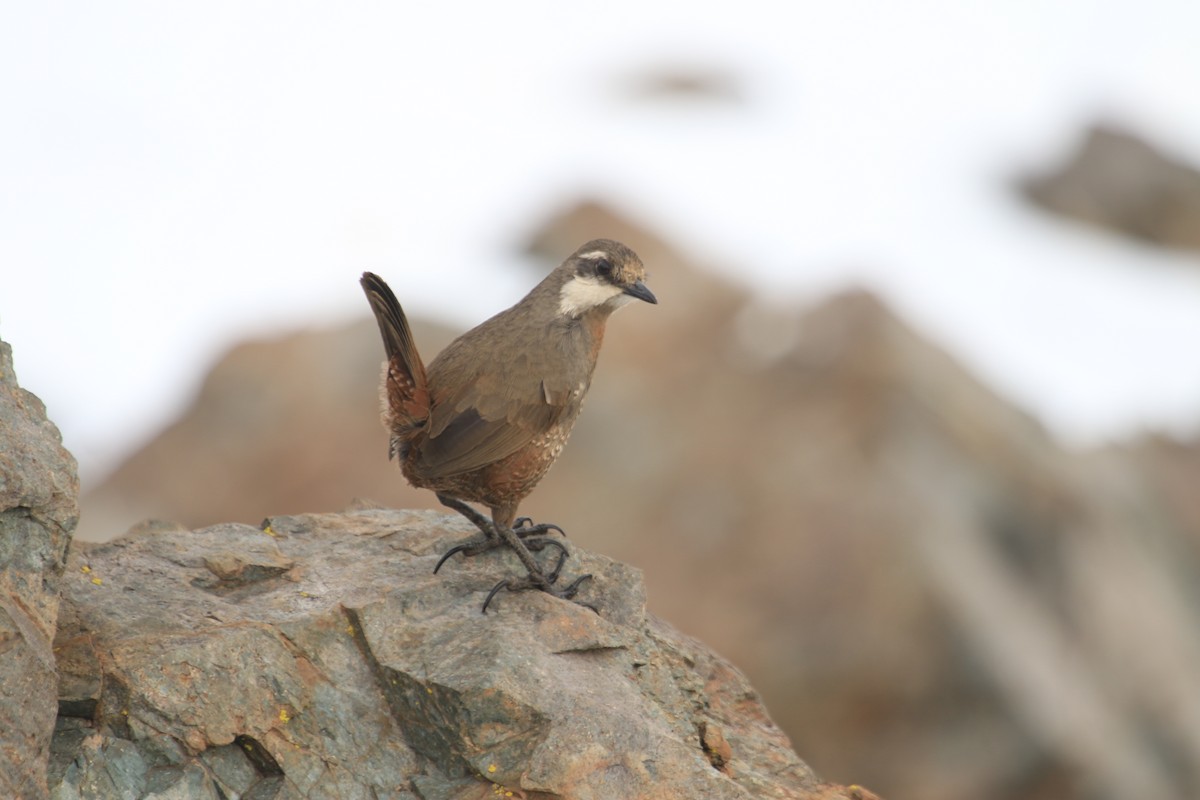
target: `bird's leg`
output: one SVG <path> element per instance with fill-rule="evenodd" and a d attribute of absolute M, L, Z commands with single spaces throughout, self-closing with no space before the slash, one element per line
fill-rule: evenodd
<path fill-rule="evenodd" d="M 517 555 L 526 569 L 528 574 L 527 580 L 532 580 L 534 587 L 549 591 L 552 583 L 535 559 L 525 543 L 521 539 L 511 527 L 498 525 L 497 529 L 502 539 Z M 545 539 L 540 541 L 552 542 L 560 546 L 565 553 L 565 547 L 553 540 Z"/>
<path fill-rule="evenodd" d="M 489 519 L 466 503 L 448 495 L 438 493 L 437 497 L 442 504 L 457 511 L 479 528 L 483 536 L 470 539 L 451 548 L 440 558 L 434 569 L 435 575 L 450 557 L 460 552 L 467 556 L 473 556 L 506 545 L 515 551 L 533 579 L 548 587 L 556 580 L 568 553 L 564 545 L 555 540 L 547 538 L 532 538 L 523 542 L 522 537 L 532 535 L 532 532 L 519 533 L 508 527 Z M 557 547 L 560 551 L 559 560 L 554 570 L 547 576 L 533 558 L 530 551 L 538 552 L 548 546 Z"/>
<path fill-rule="evenodd" d="M 489 519 L 466 503 L 443 493 L 437 493 L 438 500 L 444 505 L 460 513 L 480 529 L 487 540 L 498 540 L 498 534 L 494 523 Z"/>
<path fill-rule="evenodd" d="M 518 531 L 501 522 L 511 521 L 516 508 L 506 509 L 497 509 L 494 517 L 500 535 L 518 555 L 527 569 L 527 574 L 524 578 L 504 580 L 495 585 L 486 598 L 481 610 L 485 614 L 489 605 L 497 593 L 502 589 L 513 591 L 536 589 L 560 598 L 570 600 L 574 598 L 581 584 L 593 576 L 589 575 L 581 576 L 564 588 L 554 587 L 568 554 L 559 541 L 543 537 L 523 542 Z M 544 573 L 525 548 L 535 543 L 551 543 L 560 547 L 559 558 L 553 570 L 548 574 Z M 535 526 L 521 526 L 521 521 L 517 521 L 518 527 L 524 527 L 526 531 Z M 558 526 L 550 526 L 556 530 Z"/>
<path fill-rule="evenodd" d="M 461 552 L 468 557 L 505 545 L 515 552 L 527 571 L 526 577 L 519 579 L 507 579 L 496 584 L 489 593 L 482 607 L 483 614 L 496 595 L 502 590 L 517 591 L 536 589 L 563 599 L 572 600 L 583 582 L 591 578 L 590 574 L 581 575 L 563 589 L 554 586 L 569 553 L 564 545 L 556 539 L 545 537 L 530 538 L 523 541 L 523 537 L 538 532 L 561 529 L 554 525 L 538 526 L 528 525 L 528 517 L 516 521 L 517 529 L 487 518 L 464 502 L 439 492 L 438 498 L 444 505 L 459 512 L 479 528 L 483 535 L 453 547 L 443 555 L 434 569 L 435 574 L 452 555 Z M 546 573 L 531 554 L 549 546 L 558 547 L 559 555 L 553 571 Z M 511 513 L 500 512 L 499 519 L 512 519 Z M 595 611 L 593 606 L 582 604 Z"/>

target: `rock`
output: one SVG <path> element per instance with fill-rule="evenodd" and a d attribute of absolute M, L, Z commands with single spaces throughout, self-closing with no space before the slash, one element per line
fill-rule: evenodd
<path fill-rule="evenodd" d="M 1084 135 L 1082 143 L 1067 163 L 1052 171 L 1022 179 L 1020 187 L 1027 198 L 1048 211 L 1089 223 L 1138 240 L 1175 248 L 1200 250 L 1200 170 L 1178 158 L 1170 155 L 1135 134 L 1107 125 L 1095 125 Z"/>
<path fill-rule="evenodd" d="M 48 421 L 43 403 L 32 394 L 21 389 L 16 380 L 10 346 L 0 340 L 0 798 L 40 798 L 46 795 L 45 767 L 55 720 L 56 682 L 54 655 L 51 649 L 59 610 L 58 589 L 72 532 L 77 520 L 78 482 L 75 461 L 62 446 L 59 431 Z"/>
<path fill-rule="evenodd" d="M 714 65 L 677 63 L 650 68 L 642 68 L 619 77 L 614 83 L 615 94 L 627 102 L 658 106 L 686 104 L 715 107 L 742 107 L 749 103 L 748 93 L 741 77 L 736 72 Z"/>
<path fill-rule="evenodd" d="M 431 570 L 441 552 L 475 531 L 466 521 L 433 512 L 366 509 L 338 514 L 274 517 L 262 528 L 229 523 L 190 532 L 151 529 L 73 553 L 65 583 L 57 651 L 66 676 L 51 768 L 53 798 L 184 797 L 191 798 L 390 797 L 450 800 L 504 795 L 532 798 L 762 798 L 871 797 L 862 790 L 822 784 L 796 755 L 742 674 L 712 652 L 646 613 L 640 572 L 572 545 L 569 573 L 594 575 L 581 594 L 598 612 L 535 592 L 500 594 L 487 615 L 479 613 L 483 596 L 498 579 L 521 572 L 511 553 L 452 559 L 436 577 Z"/>
<path fill-rule="evenodd" d="M 584 202 L 547 223 L 522 243 L 547 266 L 593 235 L 626 241 L 647 261 L 660 306 L 610 329 L 585 411 L 559 461 L 521 511 L 563 525 L 575 543 L 644 569 L 649 609 L 732 659 L 747 675 L 795 746 L 819 772 L 843 783 L 861 781 L 886 795 L 928 798 L 1193 797 L 1200 781 L 1200 735 L 1181 720 L 1200 719 L 1200 624 L 1192 597 L 1200 576 L 1200 512 L 1196 447 L 1073 453 L 868 292 L 849 290 L 815 303 L 755 297 L 600 202 Z M 266 513 L 336 511 L 358 494 L 395 506 L 438 505 L 432 493 L 410 490 L 387 458 L 377 407 L 378 337 L 365 317 L 360 328 L 294 336 L 239 348 L 216 371 L 186 417 L 132 459 L 99 493 L 150 514 L 200 527 L 224 520 L 257 521 Z M 271 570 L 265 553 L 246 550 L 241 561 L 213 562 L 202 578 L 216 587 L 239 571 Z M 702 737 L 711 761 L 723 758 L 718 729 Z M 423 353 L 439 345 L 418 333 Z"/>

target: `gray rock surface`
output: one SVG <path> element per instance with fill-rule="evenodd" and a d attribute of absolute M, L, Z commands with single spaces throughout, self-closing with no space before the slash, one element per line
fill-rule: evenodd
<path fill-rule="evenodd" d="M 58 612 L 58 586 L 72 532 L 77 520 L 78 482 L 75 461 L 62 446 L 59 431 L 48 420 L 41 400 L 18 386 L 10 347 L 0 340 L 0 798 L 38 798 L 46 796 L 45 765 L 55 721 L 56 686 L 54 657 L 51 648 Z"/>
<path fill-rule="evenodd" d="M 190 532 L 159 525 L 73 554 L 67 575 L 57 650 L 63 675 L 60 718 L 50 766 L 53 798 L 414 798 L 444 800 L 506 796 L 536 798 L 867 798 L 865 790 L 820 784 L 768 717 L 753 689 L 730 664 L 645 613 L 640 572 L 572 545 L 568 574 L 593 573 L 580 596 L 600 612 L 534 592 L 498 595 L 487 615 L 479 613 L 484 595 L 497 580 L 521 571 L 511 553 L 494 553 L 468 560 L 455 556 L 436 577 L 431 570 L 439 554 L 474 531 L 465 521 L 435 512 L 364 509 L 345 513 L 271 518 L 264 528 L 229 523 Z"/>

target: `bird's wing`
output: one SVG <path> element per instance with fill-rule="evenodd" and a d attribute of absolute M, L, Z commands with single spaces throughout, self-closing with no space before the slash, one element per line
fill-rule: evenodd
<path fill-rule="evenodd" d="M 487 370 L 445 397 L 435 397 L 430 420 L 429 438 L 422 445 L 420 458 L 422 471 L 431 477 L 444 477 L 477 469 L 507 457 L 548 431 L 558 421 L 572 399 L 570 393 L 548 390 L 540 379 L 533 377 L 526 385 L 518 386 L 496 372 Z"/>

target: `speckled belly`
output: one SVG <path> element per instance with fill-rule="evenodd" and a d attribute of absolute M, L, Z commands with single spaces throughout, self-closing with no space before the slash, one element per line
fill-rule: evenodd
<path fill-rule="evenodd" d="M 405 464 L 404 475 L 415 486 L 449 494 L 457 498 L 494 507 L 517 503 L 531 492 L 561 453 L 573 427 L 574 419 L 564 424 L 557 425 L 516 452 L 494 463 L 473 471 L 431 480 L 411 473 Z"/>

